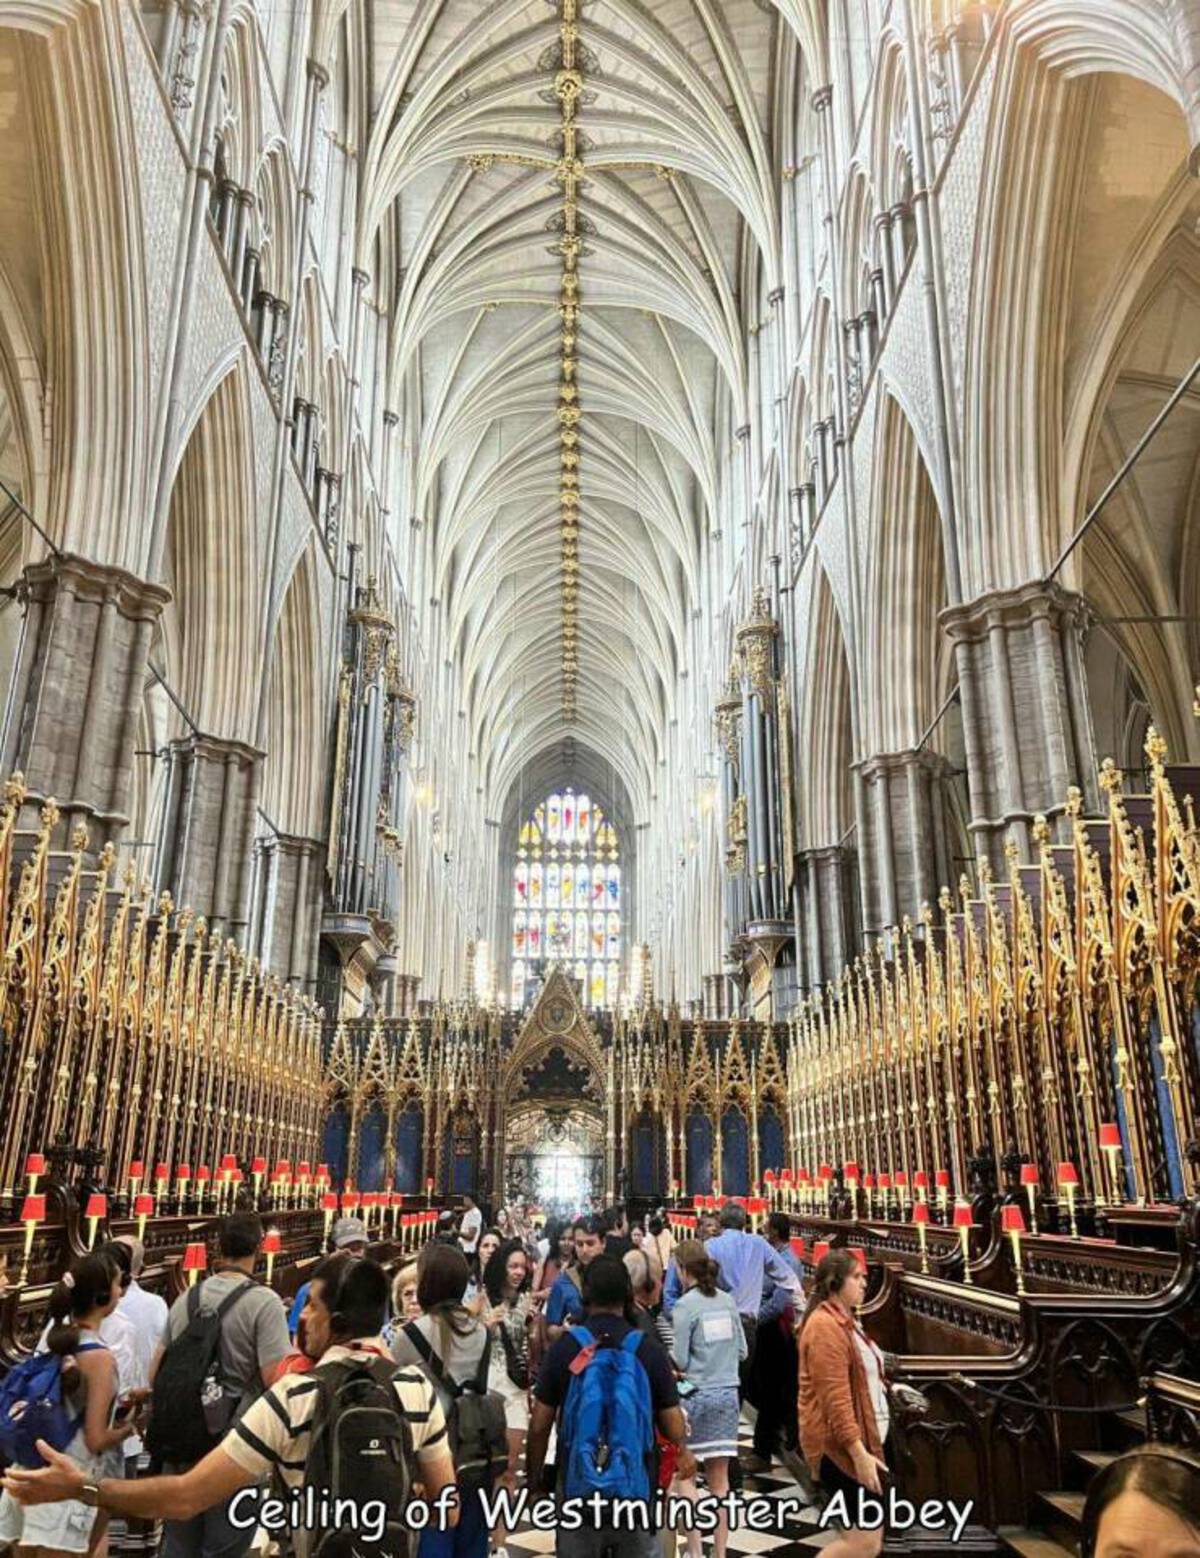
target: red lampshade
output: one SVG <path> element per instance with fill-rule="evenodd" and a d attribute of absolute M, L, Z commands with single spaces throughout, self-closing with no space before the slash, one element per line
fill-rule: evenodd
<path fill-rule="evenodd" d="M 1122 1149 L 1122 1142 L 1119 1127 L 1116 1123 L 1102 1123 L 1099 1128 L 1099 1144 L 1102 1149 Z"/>
<path fill-rule="evenodd" d="M 243 1171 L 239 1167 L 235 1167 L 232 1171 L 230 1175 L 231 1182 L 236 1185 L 242 1183 L 244 1179 Z"/>
<path fill-rule="evenodd" d="M 914 1188 L 921 1189 L 928 1189 L 928 1175 L 926 1171 L 920 1169 L 913 1172 L 913 1180 Z"/>
<path fill-rule="evenodd" d="M 40 1176 L 46 1173 L 46 1159 L 43 1153 L 30 1153 L 27 1158 L 24 1173 L 28 1176 Z"/>
<path fill-rule="evenodd" d="M 1019 1205 L 1013 1204 L 1007 1204 L 1001 1207 L 1001 1224 L 1003 1232 L 1010 1234 L 1023 1234 L 1027 1231 L 1022 1211 Z"/>
<path fill-rule="evenodd" d="M 329 1180 L 329 1171 L 327 1162 L 320 1162 L 317 1167 L 317 1177 L 323 1180 Z"/>
<path fill-rule="evenodd" d="M 876 1176 L 868 1171 L 863 1177 L 863 1188 L 868 1191 L 873 1191 L 876 1187 Z"/>
<path fill-rule="evenodd" d="M 907 1188 L 908 1178 L 906 1171 L 898 1171 L 895 1175 L 894 1181 L 896 1189 L 903 1189 Z"/>
<path fill-rule="evenodd" d="M 775 1170 L 769 1168 L 764 1171 L 763 1178 L 765 1183 L 770 1184 L 774 1184 L 776 1180 Z"/>
<path fill-rule="evenodd" d="M 135 1216 L 152 1216 L 154 1212 L 154 1199 L 152 1195 L 147 1193 L 140 1193 L 135 1197 L 133 1210 Z"/>
<path fill-rule="evenodd" d="M 1073 1163 L 1063 1162 L 1057 1166 L 1057 1181 L 1060 1186 L 1078 1186 L 1080 1182 L 1078 1171 Z"/>
<path fill-rule="evenodd" d="M 844 1175 L 847 1180 L 857 1180 L 859 1177 L 859 1166 L 857 1162 L 846 1162 L 844 1165 Z"/>
<path fill-rule="evenodd" d="M 890 1189 L 892 1181 L 890 1174 L 881 1172 L 878 1176 L 878 1187 L 882 1190 Z"/>
<path fill-rule="evenodd" d="M 288 1175 L 291 1171 L 291 1165 L 290 1160 L 282 1159 L 277 1160 L 274 1172 L 278 1175 Z"/>
<path fill-rule="evenodd" d="M 827 1183 L 831 1181 L 833 1177 L 833 1170 L 831 1165 L 824 1163 L 819 1166 L 818 1174 L 821 1183 Z"/>
<path fill-rule="evenodd" d="M 156 1180 L 168 1180 L 170 1176 L 170 1169 L 168 1164 L 164 1162 L 158 1162 L 155 1167 L 154 1176 Z"/>
<path fill-rule="evenodd" d="M 723 1194 L 716 1196 L 716 1204 L 718 1208 L 723 1208 L 727 1203 L 728 1198 Z"/>
<path fill-rule="evenodd" d="M 267 1164 L 265 1157 L 261 1156 L 257 1156 L 252 1160 L 251 1167 L 251 1173 L 257 1175 L 262 1175 L 266 1174 Z"/>
<path fill-rule="evenodd" d="M 265 1232 L 262 1245 L 263 1253 L 276 1255 L 280 1253 L 282 1246 L 281 1236 L 278 1229 L 270 1229 Z"/>
<path fill-rule="evenodd" d="M 850 1247 L 850 1252 L 855 1259 L 861 1269 L 865 1272 L 867 1269 L 867 1257 L 865 1248 L 861 1247 Z"/>
<path fill-rule="evenodd" d="M 221 1173 L 231 1173 L 237 1167 L 235 1154 L 224 1154 L 221 1159 L 220 1166 Z"/>
<path fill-rule="evenodd" d="M 824 1257 L 829 1253 L 831 1246 L 829 1241 L 817 1241 L 814 1245 L 812 1258 L 814 1266 L 819 1266 Z"/>
<path fill-rule="evenodd" d="M 301 1160 L 297 1166 L 297 1175 L 301 1180 L 305 1180 L 309 1178 L 311 1173 L 310 1164 L 307 1160 Z"/>
<path fill-rule="evenodd" d="M 972 1228 L 976 1226 L 973 1221 L 972 1210 L 969 1202 L 956 1202 L 953 1214 L 953 1225 L 958 1228 Z"/>
<path fill-rule="evenodd" d="M 327 1192 L 322 1195 L 322 1210 L 330 1212 L 334 1212 L 337 1210 L 338 1200 L 337 1194 L 333 1192 Z"/>
<path fill-rule="evenodd" d="M 191 1179 L 191 1168 L 189 1164 L 184 1163 L 177 1166 L 176 1175 L 177 1180 L 186 1182 Z"/>
<path fill-rule="evenodd" d="M 144 1177 L 145 1167 L 143 1160 L 134 1160 L 129 1163 L 128 1176 L 131 1179 L 140 1179 Z"/>
<path fill-rule="evenodd" d="M 46 1198 L 44 1192 L 25 1196 L 21 1210 L 20 1221 L 24 1223 L 44 1221 L 46 1216 Z"/>
<path fill-rule="evenodd" d="M 780 1178 L 782 1184 L 789 1184 L 793 1183 L 793 1171 L 789 1168 L 783 1169 Z"/>
<path fill-rule="evenodd" d="M 930 1208 L 927 1203 L 917 1203 L 912 1210 L 912 1220 L 914 1224 L 928 1225 L 931 1219 Z"/>
<path fill-rule="evenodd" d="M 805 1169 L 798 1170 L 798 1182 L 805 1185 L 811 1184 L 812 1181 L 810 1172 Z"/>
<path fill-rule="evenodd" d="M 805 1240 L 801 1237 L 792 1237 L 789 1242 L 792 1254 L 798 1260 L 803 1260 L 806 1253 L 806 1247 Z"/>
<path fill-rule="evenodd" d="M 942 1188 L 949 1189 L 951 1183 L 950 1172 L 945 1169 L 937 1169 L 935 1172 L 935 1184 L 938 1189 Z"/>
<path fill-rule="evenodd" d="M 208 1165 L 202 1164 L 198 1166 L 196 1173 L 196 1178 L 198 1182 L 207 1182 L 211 1180 L 211 1170 Z"/>
<path fill-rule="evenodd" d="M 1038 1167 L 1032 1163 L 1023 1163 L 1020 1168 L 1020 1184 L 1025 1185 L 1037 1186 L 1039 1182 Z"/>
<path fill-rule="evenodd" d="M 361 1197 L 360 1193 L 354 1191 L 344 1192 L 342 1198 L 342 1206 L 343 1210 L 348 1211 L 357 1210 L 361 1204 Z"/>
<path fill-rule="evenodd" d="M 193 1242 L 186 1246 L 183 1262 L 183 1271 L 205 1271 L 207 1263 L 207 1255 L 205 1242 Z"/>
<path fill-rule="evenodd" d="M 85 1209 L 85 1218 L 103 1220 L 107 1215 L 107 1198 L 104 1194 L 92 1193 L 88 1198 Z"/>

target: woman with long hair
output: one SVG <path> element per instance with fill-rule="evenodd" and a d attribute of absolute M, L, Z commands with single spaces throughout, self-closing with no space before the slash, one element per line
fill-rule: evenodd
<path fill-rule="evenodd" d="M 442 1377 L 456 1386 L 478 1379 L 489 1332 L 483 1321 L 469 1313 L 463 1302 L 469 1275 L 468 1260 L 458 1247 L 434 1242 L 423 1249 L 418 1257 L 416 1298 L 421 1314 L 398 1328 L 392 1351 L 396 1363 L 421 1365 L 437 1385 Z M 479 1498 L 460 1492 L 458 1525 L 444 1532 L 430 1527 L 421 1533 L 417 1558 L 487 1558 L 488 1530 Z"/>
<path fill-rule="evenodd" d="M 1143 1558 L 1200 1558 L 1200 1457 L 1175 1446 L 1157 1445 L 1141 1447 L 1113 1461 L 1091 1481 L 1081 1520 L 1080 1558 L 1123 1558 L 1132 1552 Z"/>
<path fill-rule="evenodd" d="M 64 1452 L 85 1471 L 90 1481 L 124 1475 L 122 1445 L 137 1429 L 131 1415 L 118 1421 L 118 1369 L 112 1351 L 100 1336 L 101 1324 L 112 1314 L 122 1295 L 121 1268 L 111 1254 L 102 1249 L 75 1262 L 53 1291 L 48 1305 L 51 1323 L 45 1347 L 61 1359 L 64 1387 L 78 1425 Z M 0 1545 L 14 1544 L 26 1558 L 35 1553 L 44 1558 L 96 1552 L 106 1538 L 108 1515 L 78 1500 L 25 1506 L 17 1503 L 6 1490 L 0 1499 Z"/>
<path fill-rule="evenodd" d="M 488 1262 L 503 1241 L 498 1228 L 490 1227 L 481 1234 L 476 1251 L 468 1257 L 469 1279 L 464 1301 L 466 1307 L 473 1316 L 483 1315 L 488 1306 L 487 1297 L 483 1286 L 482 1275 Z"/>
<path fill-rule="evenodd" d="M 704 1464 L 707 1493 L 722 1500 L 729 1491 L 729 1463 L 737 1454 L 739 1365 L 747 1353 L 747 1339 L 733 1295 L 718 1288 L 719 1267 L 699 1242 L 687 1242 L 676 1247 L 675 1258 L 684 1291 L 673 1312 L 673 1359 L 693 1388 L 683 1404 L 688 1422 L 687 1446 L 697 1461 Z M 728 1537 L 727 1516 L 721 1513 L 714 1535 L 714 1558 L 724 1558 Z M 690 1529 L 687 1536 L 689 1558 L 700 1558 L 701 1540 L 699 1531 Z M 681 1482 L 682 1490 L 694 1501 L 699 1497 L 695 1481 L 689 1478 Z"/>
<path fill-rule="evenodd" d="M 866 1273 L 856 1257 L 843 1248 L 829 1251 L 818 1265 L 800 1332 L 799 1426 L 801 1447 L 810 1470 L 832 1500 L 841 1494 L 846 1514 L 842 1534 L 823 1550 L 827 1558 L 875 1558 L 882 1550 L 884 1536 L 882 1530 L 861 1530 L 852 1525 L 862 1492 L 880 1496 L 882 1476 L 888 1471 L 882 1455 L 888 1424 L 883 1355 L 864 1332 L 855 1314 L 865 1295 Z"/>
<path fill-rule="evenodd" d="M 529 1256 L 521 1239 L 515 1238 L 503 1242 L 490 1258 L 482 1279 L 489 1306 L 484 1317 L 491 1330 L 493 1344 L 490 1359 L 488 1387 L 504 1400 L 508 1450 L 506 1478 L 514 1489 L 529 1425 L 529 1390 L 532 1385 L 529 1328 L 533 1313 Z"/>
<path fill-rule="evenodd" d="M 653 1247 L 664 1273 L 669 1267 L 675 1245 L 675 1241 L 666 1218 L 658 1213 L 654 1213 L 647 1221 L 647 1232 L 649 1242 Z"/>

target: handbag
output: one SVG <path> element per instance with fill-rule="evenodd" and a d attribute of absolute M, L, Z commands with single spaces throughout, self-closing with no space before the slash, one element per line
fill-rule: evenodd
<path fill-rule="evenodd" d="M 528 1344 L 520 1348 L 515 1344 L 508 1324 L 502 1320 L 498 1328 L 505 1357 L 506 1370 L 511 1381 L 517 1388 L 525 1390 L 531 1386 L 531 1374 L 528 1348 Z"/>
<path fill-rule="evenodd" d="M 930 1410 L 930 1399 L 920 1390 L 913 1385 L 898 1381 L 896 1382 L 885 1382 L 890 1409 L 895 1417 L 908 1421 L 926 1416 Z"/>

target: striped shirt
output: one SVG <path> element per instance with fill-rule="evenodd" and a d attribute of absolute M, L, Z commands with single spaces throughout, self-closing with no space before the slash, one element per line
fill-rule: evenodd
<path fill-rule="evenodd" d="M 301 1487 L 308 1454 L 319 1382 L 312 1374 L 288 1374 L 257 1398 L 222 1441 L 222 1448 L 237 1464 L 260 1480 L 275 1469 L 287 1489 Z M 401 1410 L 409 1425 L 418 1461 L 435 1461 L 450 1454 L 444 1413 L 425 1374 L 416 1367 L 399 1367 L 393 1378 Z M 330 1347 L 322 1357 L 321 1363 L 354 1360 L 370 1362 L 382 1354 L 378 1342 L 361 1340 L 351 1344 Z"/>

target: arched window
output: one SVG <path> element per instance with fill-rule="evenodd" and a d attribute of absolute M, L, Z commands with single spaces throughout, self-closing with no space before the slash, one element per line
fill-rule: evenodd
<path fill-rule="evenodd" d="M 617 834 L 602 810 L 589 796 L 567 788 L 553 792 L 529 814 L 519 829 L 512 877 L 511 1004 L 517 1010 L 525 1005 L 528 988 L 539 972 L 538 962 L 560 963 L 579 984 L 585 1004 L 593 1008 L 614 1008 L 618 1001 L 624 925 L 621 867 Z"/>

